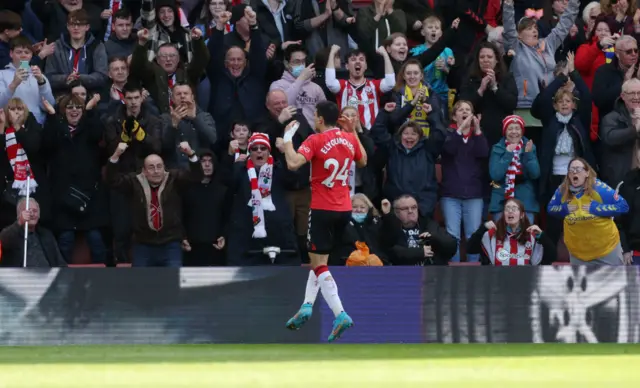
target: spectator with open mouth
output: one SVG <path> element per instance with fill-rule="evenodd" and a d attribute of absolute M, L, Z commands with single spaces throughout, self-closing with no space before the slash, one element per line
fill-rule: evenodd
<path fill-rule="evenodd" d="M 571 264 L 606 265 L 614 265 L 631 264 L 630 256 L 624 257 L 618 229 L 612 217 L 620 216 L 628 212 L 629 207 L 625 199 L 605 183 L 599 180 L 593 168 L 582 158 L 574 158 L 569 164 L 568 173 L 564 181 L 556 191 L 547 208 L 548 215 L 564 218 L 564 241 L 570 255 Z"/>

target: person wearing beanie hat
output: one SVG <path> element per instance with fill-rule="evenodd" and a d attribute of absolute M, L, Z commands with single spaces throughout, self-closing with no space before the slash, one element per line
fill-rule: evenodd
<path fill-rule="evenodd" d="M 171 43 L 175 45 L 179 51 L 182 61 L 186 63 L 190 63 L 194 57 L 193 53 L 194 49 L 192 39 L 193 38 L 201 39 L 203 32 L 197 29 L 194 29 L 190 31 L 182 26 L 181 19 L 182 12 L 175 0 L 142 0 L 141 5 L 141 22 L 143 29 L 148 30 L 149 38 L 152 44 L 148 47 L 147 56 L 149 61 L 153 61 L 160 47 L 167 43 Z"/>
<path fill-rule="evenodd" d="M 282 184 L 284 169 L 276 168 L 272 155 L 269 134 L 256 132 L 248 140 L 249 156 L 245 162 L 237 161 L 234 165 L 230 188 L 234 200 L 230 213 L 232 221 L 229 226 L 227 265 L 232 266 L 264 265 L 271 262 L 262 252 L 264 247 L 276 246 L 283 250 L 277 257 L 275 263 L 279 265 L 299 265 L 301 261 L 297 247 L 293 221 Z M 250 233 L 248 227 L 253 229 Z"/>
<path fill-rule="evenodd" d="M 539 212 L 539 207 L 533 182 L 540 177 L 540 168 L 533 142 L 524 137 L 525 125 L 523 118 L 517 115 L 510 115 L 505 117 L 502 123 L 503 138 L 492 148 L 489 164 L 489 171 L 492 182 L 492 192 L 489 210 L 493 215 L 493 220 L 498 220 L 501 216 L 505 201 L 509 199 L 515 198 L 523 202 L 530 222 L 534 222 L 534 213 Z"/>
<path fill-rule="evenodd" d="M 271 155 L 271 147 L 268 134 L 260 133 L 254 133 L 249 140 L 250 157 L 248 158 L 246 166 L 251 186 L 251 199 L 247 205 L 252 208 L 254 229 L 253 238 L 266 238 L 266 232 L 264 218 L 264 211 L 276 211 L 271 196 L 271 186 L 273 174 L 273 158 Z M 259 168 L 259 175 L 256 174 L 256 167 Z"/>

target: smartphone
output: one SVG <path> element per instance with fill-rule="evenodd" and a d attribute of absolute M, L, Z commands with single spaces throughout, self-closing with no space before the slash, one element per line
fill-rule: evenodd
<path fill-rule="evenodd" d="M 29 71 L 30 69 L 29 61 L 21 61 L 20 64 L 20 68 L 25 70 Z"/>

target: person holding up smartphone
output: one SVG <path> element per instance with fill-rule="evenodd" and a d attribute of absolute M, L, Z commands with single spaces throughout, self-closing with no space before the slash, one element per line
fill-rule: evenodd
<path fill-rule="evenodd" d="M 12 40 L 10 46 L 10 55 L 12 62 L 4 69 L 0 71 L 0 107 L 5 106 L 11 98 L 19 98 L 25 103 L 29 111 L 33 113 L 38 123 L 43 124 L 46 116 L 41 108 L 42 98 L 46 99 L 49 103 L 54 104 L 54 99 L 50 84 L 39 67 L 30 65 L 34 50 L 32 45 L 28 38 L 21 36 Z"/>

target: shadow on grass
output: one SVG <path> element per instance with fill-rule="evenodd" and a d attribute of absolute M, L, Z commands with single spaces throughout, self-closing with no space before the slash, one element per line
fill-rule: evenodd
<path fill-rule="evenodd" d="M 440 344 L 382 345 L 224 345 L 141 345 L 34 347 L 0 347 L 0 364 L 78 364 L 175 363 L 248 362 L 271 362 L 365 360 L 401 360 L 514 357 L 618 356 L 633 355 L 640 357 L 640 345 L 600 344 L 464 344 L 446 345 Z"/>

